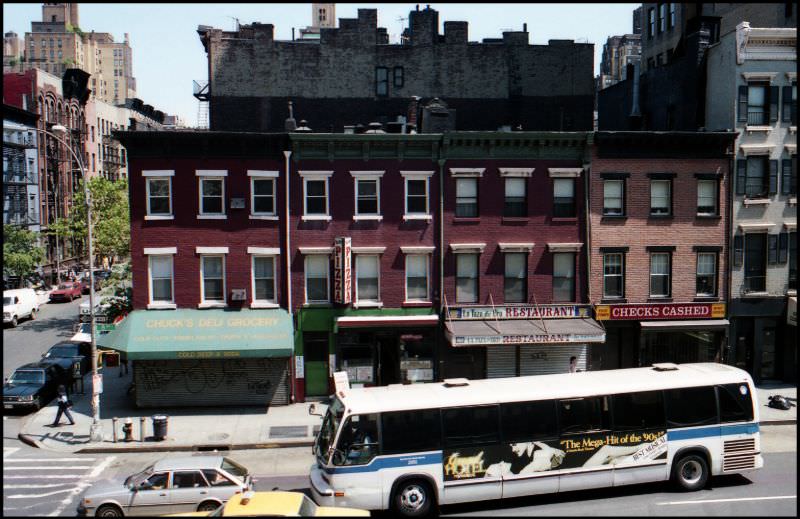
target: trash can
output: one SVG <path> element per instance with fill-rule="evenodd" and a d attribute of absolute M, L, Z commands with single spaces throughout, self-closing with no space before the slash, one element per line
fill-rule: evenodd
<path fill-rule="evenodd" d="M 153 432 L 154 440 L 158 441 L 162 441 L 166 438 L 167 434 L 168 416 L 164 415 L 152 415 L 153 427 Z"/>

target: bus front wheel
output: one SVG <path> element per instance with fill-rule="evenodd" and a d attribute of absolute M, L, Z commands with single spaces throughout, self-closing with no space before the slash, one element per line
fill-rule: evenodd
<path fill-rule="evenodd" d="M 680 458 L 673 466 L 673 481 L 681 490 L 692 491 L 699 490 L 705 487 L 709 476 L 708 466 L 706 460 L 701 456 L 697 454 L 690 454 Z"/>
<path fill-rule="evenodd" d="M 430 485 L 425 481 L 418 479 L 404 481 L 397 486 L 394 492 L 393 499 L 394 509 L 401 515 L 407 517 L 421 517 L 429 514 L 433 505 L 434 496 Z"/>

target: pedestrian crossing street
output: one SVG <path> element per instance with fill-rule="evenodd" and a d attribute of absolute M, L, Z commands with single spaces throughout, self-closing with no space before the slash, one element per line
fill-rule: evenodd
<path fill-rule="evenodd" d="M 18 447 L 4 447 L 3 456 L 3 515 L 45 516 L 74 515 L 79 497 L 114 461 L 115 456 L 97 457 L 88 457 L 39 451 L 29 451 L 26 455 Z"/>

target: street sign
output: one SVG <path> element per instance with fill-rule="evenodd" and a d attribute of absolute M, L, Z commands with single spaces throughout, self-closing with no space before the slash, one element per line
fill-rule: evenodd
<path fill-rule="evenodd" d="M 115 329 L 116 324 L 102 324 L 96 323 L 95 327 L 97 332 L 109 332 Z"/>

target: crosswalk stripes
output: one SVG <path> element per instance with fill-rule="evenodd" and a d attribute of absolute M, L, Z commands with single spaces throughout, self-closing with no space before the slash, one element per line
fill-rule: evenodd
<path fill-rule="evenodd" d="M 21 515 L 24 509 L 26 514 L 58 516 L 70 505 L 76 506 L 75 499 L 115 460 L 115 456 L 104 458 L 80 457 L 42 457 L 30 458 L 13 456 L 20 449 L 4 447 L 3 468 L 3 515 Z"/>

